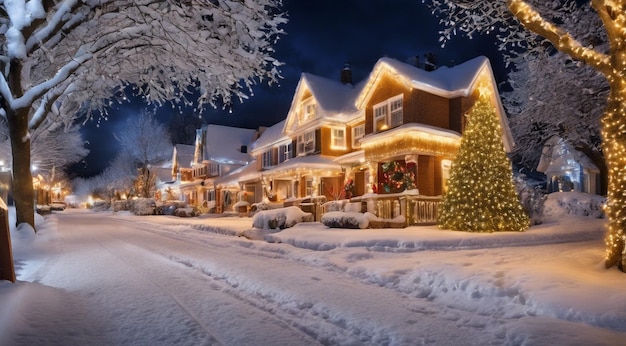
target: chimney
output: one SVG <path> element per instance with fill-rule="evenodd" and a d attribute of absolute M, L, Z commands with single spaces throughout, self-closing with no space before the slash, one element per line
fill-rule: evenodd
<path fill-rule="evenodd" d="M 352 84 L 352 73 L 351 66 L 350 64 L 346 62 L 341 72 L 340 78 L 340 82 L 343 84 Z"/>
<path fill-rule="evenodd" d="M 194 159 L 192 163 L 197 164 L 201 163 L 204 159 L 205 136 L 205 132 L 204 128 L 199 128 L 201 129 L 196 129 L 196 138 L 195 142 Z"/>

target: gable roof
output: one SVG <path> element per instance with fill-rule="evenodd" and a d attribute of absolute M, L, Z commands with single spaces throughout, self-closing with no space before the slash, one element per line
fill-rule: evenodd
<path fill-rule="evenodd" d="M 206 127 L 205 142 L 205 156 L 210 161 L 222 164 L 247 164 L 251 159 L 249 154 L 242 152 L 242 146 L 249 147 L 254 138 L 256 133 L 256 129 L 248 129 L 211 124 Z"/>
<path fill-rule="evenodd" d="M 194 156 L 195 147 L 192 145 L 180 144 L 176 144 L 174 148 L 174 159 L 177 164 L 179 168 L 191 168 L 191 163 L 193 162 Z"/>
<path fill-rule="evenodd" d="M 323 77 L 307 73 L 302 73 L 294 94 L 290 108 L 284 125 L 283 132 L 288 133 L 293 124 L 296 120 L 297 107 L 307 91 L 311 93 L 321 111 L 321 120 L 347 122 L 356 117 L 359 111 L 356 107 L 354 102 L 355 98 L 359 93 L 364 83 L 359 83 L 355 85 L 343 83 Z"/>
<path fill-rule="evenodd" d="M 355 101 L 355 106 L 359 109 L 364 109 L 382 76 L 386 74 L 392 74 L 394 79 L 404 84 L 408 88 L 422 90 L 429 93 L 450 99 L 458 97 L 467 97 L 477 88 L 482 80 L 487 80 L 490 85 L 492 101 L 496 106 L 496 110 L 503 133 L 503 140 L 506 152 L 510 152 L 514 146 L 514 142 L 505 112 L 501 102 L 492 68 L 489 59 L 484 56 L 479 56 L 453 67 L 443 66 L 433 71 L 426 71 L 391 58 L 382 58 L 378 60 Z"/>
<path fill-rule="evenodd" d="M 286 121 L 286 119 L 266 129 L 256 141 L 251 144 L 251 148 L 250 152 L 253 153 L 259 150 L 267 148 L 279 143 L 287 140 L 291 141 L 290 137 L 286 136 L 283 132 L 284 125 Z"/>

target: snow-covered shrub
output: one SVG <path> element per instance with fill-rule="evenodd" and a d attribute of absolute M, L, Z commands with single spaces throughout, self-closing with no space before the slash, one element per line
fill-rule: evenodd
<path fill-rule="evenodd" d="M 198 210 L 198 209 L 192 207 L 188 207 L 186 208 L 179 208 L 175 210 L 174 215 L 180 217 L 195 217 L 199 215 L 200 214 Z"/>
<path fill-rule="evenodd" d="M 126 211 L 130 210 L 130 208 L 128 200 L 118 200 L 113 202 L 113 211 L 115 212 L 122 211 Z"/>
<path fill-rule="evenodd" d="M 521 205 L 529 216 L 531 225 L 537 225 L 543 223 L 543 212 L 546 195 L 539 187 L 530 185 L 526 179 L 524 179 L 525 175 L 516 175 L 514 178 L 515 185 Z"/>
<path fill-rule="evenodd" d="M 101 211 L 107 211 L 111 208 L 110 203 L 104 200 L 95 200 L 92 205 L 93 212 L 94 211 L 98 212 Z"/>
<path fill-rule="evenodd" d="M 334 201 L 329 201 L 323 204 L 322 206 L 326 212 L 333 212 L 342 211 L 344 206 L 345 202 L 344 200 L 332 200 Z"/>
<path fill-rule="evenodd" d="M 256 213 L 253 218 L 253 227 L 263 229 L 283 229 L 291 227 L 300 222 L 309 222 L 313 221 L 313 217 L 311 213 L 304 212 L 299 208 L 295 206 L 268 210 L 263 210 Z"/>
<path fill-rule="evenodd" d="M 173 200 L 168 200 L 170 201 L 166 201 L 161 204 L 156 206 L 156 214 L 159 215 L 175 215 L 175 211 L 180 208 L 185 208 L 187 207 L 187 203 L 183 201 Z"/>
<path fill-rule="evenodd" d="M 324 214 L 321 218 L 321 222 L 326 226 L 330 228 L 363 229 L 369 227 L 369 219 L 367 215 L 360 213 L 350 212 L 332 211 Z"/>
<path fill-rule="evenodd" d="M 131 204 L 130 209 L 135 215 L 154 215 L 156 208 L 156 203 L 154 199 L 150 198 L 139 198 L 131 200 Z"/>
<path fill-rule="evenodd" d="M 548 196 L 544 204 L 544 220 L 556 220 L 562 217 L 569 215 L 586 216 L 596 218 L 601 218 L 605 216 L 603 208 L 606 202 L 606 198 L 602 196 L 578 192 L 556 192 L 548 195 Z"/>

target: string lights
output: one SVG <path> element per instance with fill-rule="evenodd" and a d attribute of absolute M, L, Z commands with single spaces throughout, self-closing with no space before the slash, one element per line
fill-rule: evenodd
<path fill-rule="evenodd" d="M 513 182 L 511 165 L 505 151 L 501 135 L 502 131 L 495 110 L 490 101 L 490 93 L 482 87 L 481 92 L 477 102 L 469 114 L 467 126 L 462 137 L 458 153 L 452 165 L 448 182 L 448 190 L 444 197 L 438 212 L 438 226 L 443 229 L 474 232 L 515 231 L 525 231 L 529 226 L 529 218 L 520 204 Z"/>
<path fill-rule="evenodd" d="M 608 54 L 583 46 L 568 33 L 547 21 L 523 0 L 507 0 L 511 12 L 528 29 L 546 38 L 560 51 L 576 59 L 584 62 L 604 75 L 609 82 L 610 90 L 606 111 L 602 119 L 602 129 L 603 149 L 608 169 L 608 182 L 607 202 L 605 210 L 609 220 L 608 233 L 605 239 L 606 247 L 605 267 L 609 268 L 615 266 L 626 272 L 626 103 L 626 11 L 626 0 L 592 0 L 590 3 L 602 21 L 607 35 L 610 46 Z"/>

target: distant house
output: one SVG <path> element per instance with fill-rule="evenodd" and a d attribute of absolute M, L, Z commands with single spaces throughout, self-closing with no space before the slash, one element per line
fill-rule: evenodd
<path fill-rule="evenodd" d="M 554 136 L 547 141 L 542 150 L 542 154 L 536 170 L 547 175 L 547 188 L 548 192 L 555 192 L 570 191 L 583 192 L 593 194 L 600 194 L 600 171 L 590 158 L 581 152 L 573 148 L 569 145 L 561 138 Z"/>
<path fill-rule="evenodd" d="M 252 160 L 248 152 L 249 145 L 258 135 L 258 131 L 253 129 L 245 129 L 211 124 L 196 131 L 195 145 L 178 144 L 174 146 L 171 169 L 172 181 L 167 181 L 165 177 L 160 177 L 159 191 L 156 197 L 162 200 L 173 197 L 184 201 L 193 206 L 205 207 L 221 213 L 226 210 L 234 203 L 237 192 L 231 187 L 225 187 L 216 182 L 216 179 L 229 174 L 240 167 L 245 166 Z"/>

